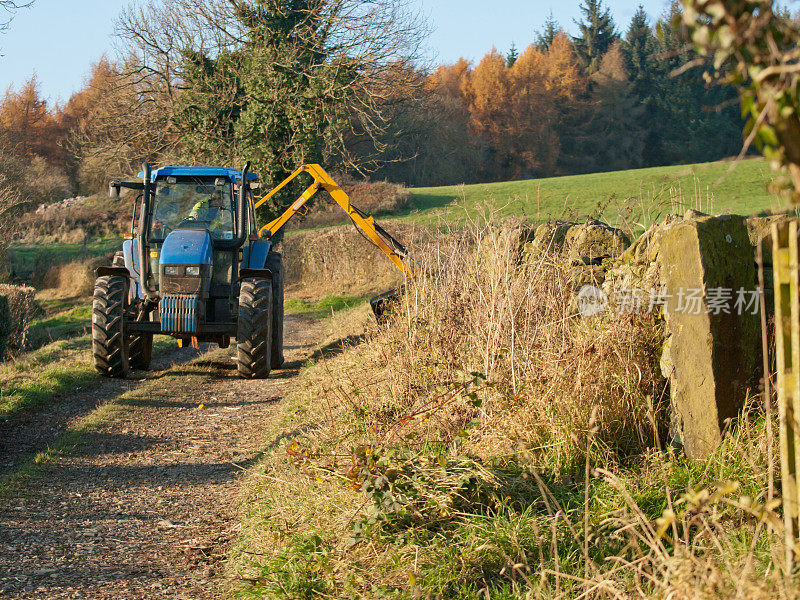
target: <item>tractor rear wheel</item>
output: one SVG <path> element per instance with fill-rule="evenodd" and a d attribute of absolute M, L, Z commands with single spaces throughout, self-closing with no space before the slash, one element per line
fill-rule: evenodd
<path fill-rule="evenodd" d="M 281 254 L 276 252 L 269 252 L 266 262 L 266 267 L 272 274 L 272 311 L 273 315 L 272 330 L 271 369 L 279 369 L 284 363 L 283 348 L 284 301 L 284 273 Z"/>
<path fill-rule="evenodd" d="M 93 298 L 92 323 L 92 341 L 94 364 L 97 371 L 106 376 L 111 377 L 124 378 L 129 372 L 129 355 L 128 340 L 125 334 L 125 307 L 127 295 L 127 279 L 117 276 L 103 276 L 96 279 Z"/>
<path fill-rule="evenodd" d="M 249 278 L 241 281 L 239 301 L 237 341 L 237 368 L 241 377 L 249 379 L 268 377 L 272 365 L 271 357 L 273 312 L 272 308 L 273 302 L 273 283 L 267 278 Z"/>

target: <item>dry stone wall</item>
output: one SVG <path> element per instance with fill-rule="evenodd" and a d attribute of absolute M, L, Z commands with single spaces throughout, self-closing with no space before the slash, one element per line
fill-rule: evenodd
<path fill-rule="evenodd" d="M 766 290 L 771 290 L 771 265 L 768 236 L 771 221 L 782 217 L 707 216 L 692 210 L 681 216 L 671 216 L 649 229 L 632 243 L 624 233 L 598 221 L 590 220 L 585 223 L 552 222 L 541 225 L 525 237 L 521 255 L 530 259 L 546 251 L 569 263 L 577 290 L 587 285 L 600 287 L 609 309 L 656 312 L 664 327 L 664 342 L 661 363 L 662 373 L 669 382 L 671 410 L 670 437 L 673 444 L 680 445 L 690 457 L 705 458 L 718 446 L 728 425 L 741 411 L 749 394 L 758 390 L 762 366 L 759 303 L 755 249 L 760 244 L 764 244 Z"/>

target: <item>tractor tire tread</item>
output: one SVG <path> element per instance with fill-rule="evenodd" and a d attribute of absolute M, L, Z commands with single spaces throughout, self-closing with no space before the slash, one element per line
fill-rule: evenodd
<path fill-rule="evenodd" d="M 242 281 L 240 291 L 238 318 L 237 347 L 237 368 L 241 377 L 251 379 L 268 377 L 271 369 L 272 307 L 272 283 L 269 279 L 250 278 Z"/>
<path fill-rule="evenodd" d="M 153 335 L 148 333 L 131 335 L 129 343 L 129 363 L 131 368 L 142 370 L 149 370 L 152 356 L 153 339 Z"/>
<path fill-rule="evenodd" d="M 127 291 L 125 278 L 112 276 L 103 276 L 96 280 L 93 297 L 92 320 L 92 344 L 95 369 L 104 376 L 121 378 L 127 375 L 129 367 L 124 331 L 124 304 Z"/>

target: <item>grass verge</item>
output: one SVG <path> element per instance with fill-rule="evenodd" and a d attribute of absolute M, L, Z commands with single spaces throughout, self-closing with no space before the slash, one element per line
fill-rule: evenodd
<path fill-rule="evenodd" d="M 59 396 L 76 391 L 99 380 L 101 376 L 94 370 L 90 336 L 57 341 L 47 345 L 16 360 L 0 365 L 0 419 L 8 420 L 25 411 L 43 406 L 56 400 Z M 177 348 L 177 342 L 171 338 L 155 338 L 154 343 L 154 356 Z"/>
<path fill-rule="evenodd" d="M 37 272 L 44 274 L 49 267 L 79 260 L 83 260 L 107 255 L 122 247 L 122 236 L 117 236 L 90 238 L 84 242 L 74 243 L 60 242 L 20 243 L 12 244 L 7 252 L 12 271 L 21 277 L 26 278 Z"/>
<path fill-rule="evenodd" d="M 27 349 L 35 349 L 54 341 L 76 337 L 80 337 L 90 333 L 92 312 L 91 299 L 79 298 L 70 300 L 53 300 L 40 303 L 46 311 L 46 316 L 32 320 L 28 328 L 26 345 Z"/>
<path fill-rule="evenodd" d="M 420 275 L 389 324 L 368 327 L 366 341 L 307 366 L 244 490 L 241 534 L 227 565 L 232 597 L 242 600 L 316 598 L 481 598 L 525 600 L 532 598 L 796 598 L 798 579 L 782 571 L 784 544 L 776 490 L 764 485 L 777 466 L 768 458 L 777 441 L 770 438 L 756 398 L 729 431 L 722 446 L 706 461 L 691 461 L 662 443 L 667 414 L 656 349 L 664 342 L 655 323 L 612 313 L 587 321 L 569 309 L 573 294 L 566 274 L 544 256 L 521 265 L 517 254 L 492 229 L 466 228 L 463 234 L 432 249 L 438 258 L 436 276 Z"/>
<path fill-rule="evenodd" d="M 370 295 L 356 296 L 345 296 L 329 295 L 319 300 L 307 300 L 295 298 L 290 299 L 285 302 L 285 313 L 291 315 L 300 315 L 307 316 L 318 319 L 329 317 L 338 312 L 361 305 L 369 300 Z"/>

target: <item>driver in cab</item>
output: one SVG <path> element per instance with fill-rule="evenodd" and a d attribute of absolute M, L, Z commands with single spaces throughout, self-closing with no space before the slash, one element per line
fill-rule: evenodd
<path fill-rule="evenodd" d="M 223 194 L 222 190 L 214 190 L 210 196 L 196 203 L 190 212 L 188 218 L 199 221 L 208 222 L 210 231 L 227 230 L 230 218 L 226 213 L 230 208 L 225 206 Z"/>

